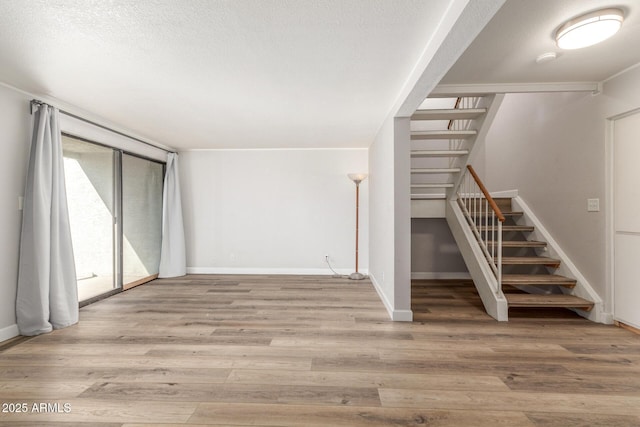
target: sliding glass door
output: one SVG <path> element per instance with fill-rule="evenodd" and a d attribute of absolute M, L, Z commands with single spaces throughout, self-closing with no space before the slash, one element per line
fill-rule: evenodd
<path fill-rule="evenodd" d="M 117 240 L 115 230 L 116 205 L 115 172 L 116 152 L 112 149 L 77 139 L 63 136 L 62 140 L 66 187 L 72 238 L 76 269 L 79 298 L 80 302 L 111 291 L 118 287 L 115 249 Z"/>
<path fill-rule="evenodd" d="M 63 134 L 63 151 L 66 186 L 79 296 L 81 302 L 107 293 L 129 288 L 154 279 L 158 274 L 161 244 L 162 220 L 162 201 L 164 164 Z"/>
<path fill-rule="evenodd" d="M 162 223 L 162 208 L 164 164 L 127 154 L 123 154 L 122 159 L 123 241 L 123 284 L 125 289 L 153 279 L 157 277 L 160 258 Z"/>

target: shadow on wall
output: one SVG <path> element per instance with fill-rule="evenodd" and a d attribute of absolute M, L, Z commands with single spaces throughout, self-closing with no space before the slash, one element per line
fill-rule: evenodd
<path fill-rule="evenodd" d="M 458 274 L 468 273 L 465 263 L 447 223 L 445 218 L 413 218 L 411 224 L 411 269 L 412 273 L 436 273 L 429 275 L 436 279 L 438 275 L 445 279 L 448 273 Z"/>

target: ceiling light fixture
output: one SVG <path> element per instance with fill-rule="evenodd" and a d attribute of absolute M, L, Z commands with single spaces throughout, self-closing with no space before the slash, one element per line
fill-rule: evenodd
<path fill-rule="evenodd" d="M 556 42 L 559 48 L 564 49 L 577 49 L 593 45 L 603 41 L 614 35 L 621 27 L 624 17 L 623 12 L 618 9 L 611 8 L 600 10 L 583 15 L 566 22 L 559 29 L 556 34 Z"/>

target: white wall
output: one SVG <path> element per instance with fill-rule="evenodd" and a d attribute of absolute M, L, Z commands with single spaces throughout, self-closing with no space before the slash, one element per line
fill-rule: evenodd
<path fill-rule="evenodd" d="M 394 120 L 389 118 L 379 132 L 373 144 L 369 147 L 370 187 L 370 201 L 369 234 L 371 243 L 370 248 L 370 273 L 371 279 L 388 311 L 392 315 L 394 308 L 395 239 L 394 220 Z"/>
<path fill-rule="evenodd" d="M 411 265 L 412 279 L 447 279 L 466 278 L 469 274 L 462 256 L 445 218 L 411 218 Z"/>
<path fill-rule="evenodd" d="M 410 181 L 410 143 L 409 118 L 391 118 L 386 120 L 369 150 L 370 182 L 370 273 L 371 279 L 392 320 L 408 321 L 412 320 L 411 303 L 411 278 Z"/>
<path fill-rule="evenodd" d="M 332 274 L 324 260 L 324 255 L 329 254 L 333 268 L 344 274 L 353 273 L 355 260 L 355 185 L 347 178 L 346 173 L 368 171 L 367 149 L 310 149 L 306 150 L 219 150 L 189 151 L 180 153 L 180 165 L 187 248 L 188 271 L 195 273 L 274 273 Z M 360 185 L 360 271 L 368 271 L 368 179 Z"/>
<path fill-rule="evenodd" d="M 18 208 L 18 197 L 24 194 L 24 190 L 29 150 L 32 118 L 29 114 L 29 97 L 0 85 L 0 144 L 2 151 L 0 158 L 0 234 L 2 238 L 0 249 L 0 309 L 0 342 L 18 334 L 15 316 L 15 302 L 17 282 L 19 243 L 22 213 Z"/>
<path fill-rule="evenodd" d="M 609 289 L 611 285 L 608 274 L 606 218 L 608 190 L 606 183 L 606 150 L 608 118 L 640 107 L 640 68 L 635 68 L 605 83 L 603 93 L 597 96 L 587 93 L 507 94 L 486 140 L 484 178 L 490 191 L 516 189 L 600 296 L 605 300 L 605 310 L 610 309 Z M 587 212 L 587 198 L 600 198 L 601 212 Z"/>

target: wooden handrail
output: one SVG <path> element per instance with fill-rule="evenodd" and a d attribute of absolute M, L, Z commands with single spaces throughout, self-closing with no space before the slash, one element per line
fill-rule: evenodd
<path fill-rule="evenodd" d="M 471 165 L 467 165 L 467 168 L 471 174 L 480 189 L 484 195 L 499 221 L 504 223 L 505 218 L 500 209 L 497 205 L 480 179 Z"/>
<path fill-rule="evenodd" d="M 461 101 L 461 97 L 458 97 L 455 104 L 454 109 L 458 109 Z M 450 131 L 453 125 L 454 119 L 451 119 L 449 122 L 447 129 Z"/>

